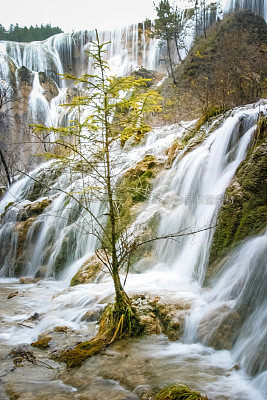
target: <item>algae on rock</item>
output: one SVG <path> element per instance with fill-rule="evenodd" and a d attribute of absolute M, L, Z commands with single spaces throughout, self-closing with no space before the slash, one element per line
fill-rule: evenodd
<path fill-rule="evenodd" d="M 261 233 L 266 227 L 267 208 L 266 195 L 266 177 L 267 155 L 266 126 L 266 118 L 260 115 L 257 128 L 254 135 L 254 142 L 246 157 L 237 170 L 235 176 L 226 190 L 224 201 L 219 213 L 210 253 L 209 266 L 206 273 L 206 281 L 213 277 L 219 268 L 215 268 L 228 251 L 232 250 L 243 240 L 250 236 L 257 235 Z"/>
<path fill-rule="evenodd" d="M 198 391 L 194 391 L 190 389 L 187 385 L 183 384 L 179 384 L 177 385 L 171 385 L 157 393 L 155 397 L 155 400 L 208 400 L 207 396 L 202 396 Z"/>
<path fill-rule="evenodd" d="M 97 255 L 97 254 L 93 254 L 84 262 L 78 271 L 73 277 L 70 283 L 70 286 L 75 286 L 79 284 L 83 284 L 90 283 L 94 282 L 97 277 L 101 272 L 101 271 L 105 271 L 106 269 L 104 264 Z M 100 252 L 100 257 L 104 260 L 106 259 L 106 255 L 104 251 L 98 250 L 97 253 L 99 254 Z"/>

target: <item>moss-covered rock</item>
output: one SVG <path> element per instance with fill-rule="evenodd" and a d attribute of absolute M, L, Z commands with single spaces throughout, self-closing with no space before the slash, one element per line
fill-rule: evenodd
<path fill-rule="evenodd" d="M 168 301 L 158 297 L 154 297 L 146 295 L 134 295 L 132 298 L 133 304 L 138 309 L 141 323 L 144 325 L 144 329 L 147 334 L 165 334 L 171 342 L 177 340 L 184 334 L 185 319 L 189 312 L 192 303 L 183 299 L 178 299 L 174 301 Z"/>
<path fill-rule="evenodd" d="M 134 167 L 127 171 L 119 183 L 116 192 L 116 197 L 119 207 L 119 226 L 118 233 L 120 234 L 132 223 L 137 212 L 137 205 L 147 200 L 152 187 L 153 180 L 160 169 L 160 164 L 153 155 L 146 155 L 143 160 L 137 163 Z M 109 222 L 107 228 L 109 230 Z"/>
<path fill-rule="evenodd" d="M 62 351 L 52 356 L 57 360 L 66 363 L 67 368 L 73 368 L 78 367 L 87 359 L 99 353 L 112 343 L 120 339 L 127 337 L 131 337 L 139 335 L 143 331 L 143 327 L 141 323 L 137 312 L 128 299 L 127 303 L 123 303 L 119 304 L 119 302 L 109 303 L 102 314 L 97 335 L 89 341 L 79 343 L 73 348 Z"/>
<path fill-rule="evenodd" d="M 31 346 L 44 350 L 50 347 L 50 341 L 53 339 L 50 337 L 43 337 L 39 339 L 35 342 L 31 343 Z"/>
<path fill-rule="evenodd" d="M 94 282 L 97 277 L 100 273 L 102 271 L 106 271 L 106 268 L 104 264 L 97 255 L 98 254 L 93 254 L 84 262 L 78 271 L 73 277 L 70 283 L 70 286 L 75 286 L 79 284 L 83 284 L 90 283 Z M 98 253 L 101 258 L 101 259 L 106 260 L 106 255 L 104 251 L 99 250 Z"/>
<path fill-rule="evenodd" d="M 130 75 L 136 77 L 137 79 L 141 78 L 150 80 L 146 83 L 146 87 L 149 87 L 157 83 L 158 82 L 163 78 L 163 74 L 153 70 L 149 70 L 143 67 L 142 67 L 133 71 Z"/>
<path fill-rule="evenodd" d="M 171 385 L 163 389 L 155 395 L 154 399 L 157 400 L 208 400 L 207 396 L 202 396 L 198 391 L 194 391 L 190 389 L 187 385 L 183 384 L 180 384 L 176 385 Z"/>
<path fill-rule="evenodd" d="M 237 170 L 235 176 L 226 191 L 224 201 L 218 216 L 217 224 L 211 248 L 209 263 L 206 275 L 206 281 L 213 277 L 217 270 L 216 266 L 229 250 L 233 249 L 243 240 L 250 236 L 257 235 L 265 229 L 266 225 L 267 210 L 266 201 L 266 184 L 267 152 L 266 129 L 266 118 L 261 117 L 255 135 L 254 143 L 246 157 Z"/>
<path fill-rule="evenodd" d="M 30 204 L 27 204 L 19 213 L 18 219 L 21 221 L 24 221 L 28 219 L 28 218 L 35 217 L 43 213 L 44 210 L 51 204 L 52 200 L 48 198 L 45 198 L 40 201 L 37 201 Z"/>

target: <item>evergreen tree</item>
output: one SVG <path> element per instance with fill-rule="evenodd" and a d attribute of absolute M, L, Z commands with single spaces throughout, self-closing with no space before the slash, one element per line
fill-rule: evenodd
<path fill-rule="evenodd" d="M 16 23 L 14 26 L 12 23 L 7 31 L 1 24 L 0 27 L 0 40 L 23 42 L 39 41 L 44 40 L 48 38 L 53 35 L 64 32 L 58 27 L 52 27 L 51 24 L 44 25 L 38 26 L 33 27 L 32 24 L 29 28 L 25 26 L 21 27 Z"/>
<path fill-rule="evenodd" d="M 174 73 L 173 61 L 172 57 L 171 44 L 174 42 L 176 49 L 178 58 L 181 62 L 180 47 L 181 49 L 181 36 L 183 28 L 182 17 L 180 10 L 176 7 L 172 7 L 169 0 L 161 0 L 158 6 L 155 7 L 157 12 L 157 18 L 155 19 L 154 30 L 152 35 L 162 40 L 166 44 L 167 56 L 170 72 L 174 84 L 177 84 Z"/>
<path fill-rule="evenodd" d="M 177 84 L 176 81 L 173 68 L 173 62 L 171 54 L 171 44 L 174 34 L 174 21 L 175 19 L 169 0 L 161 0 L 158 6 L 156 6 L 157 18 L 155 19 L 154 30 L 153 35 L 157 38 L 162 39 L 166 43 L 168 62 L 169 60 L 170 74 L 175 85 Z"/>
<path fill-rule="evenodd" d="M 134 245 L 134 239 L 127 239 L 121 231 L 121 220 L 120 212 L 122 205 L 115 193 L 116 186 L 115 166 L 111 151 L 112 143 L 117 139 L 123 142 L 131 137 L 147 131 L 148 127 L 144 121 L 144 117 L 149 113 L 160 110 L 159 102 L 160 98 L 157 92 L 150 90 L 141 90 L 147 83 L 147 79 L 131 77 L 109 77 L 109 68 L 104 59 L 105 44 L 100 44 L 96 31 L 96 43 L 93 43 L 93 50 L 89 52 L 89 57 L 93 57 L 93 63 L 96 73 L 92 75 L 85 74 L 78 78 L 67 73 L 64 77 L 80 87 L 84 87 L 82 94 L 63 106 L 70 111 L 77 112 L 76 122 L 67 127 L 46 127 L 37 124 L 34 128 L 36 133 L 44 135 L 51 134 L 60 138 L 53 143 L 69 150 L 70 154 L 68 158 L 47 152 L 46 157 L 56 157 L 64 163 L 75 173 L 77 162 L 82 164 L 84 170 L 90 170 L 90 176 L 97 182 L 90 188 L 85 179 L 79 198 L 71 193 L 69 195 L 77 201 L 80 207 L 86 210 L 88 217 L 91 221 L 90 234 L 94 235 L 100 243 L 100 248 L 106 253 L 105 265 L 112 277 L 115 290 L 115 303 L 108 318 L 111 325 L 105 327 L 105 333 L 100 331 L 97 340 L 104 340 L 104 346 L 114 340 L 117 336 L 126 335 L 134 335 L 140 331 L 140 323 L 120 280 L 119 272 L 122 267 L 128 265 L 128 257 Z M 105 222 L 104 216 L 95 211 L 93 205 L 96 198 L 101 200 L 101 203 L 105 205 L 104 215 L 108 216 L 109 221 Z M 86 109 L 86 117 L 81 116 L 81 111 Z"/>

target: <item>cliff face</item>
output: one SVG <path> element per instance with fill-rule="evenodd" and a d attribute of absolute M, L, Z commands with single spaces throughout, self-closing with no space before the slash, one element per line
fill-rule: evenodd
<path fill-rule="evenodd" d="M 267 145 L 266 128 L 267 128 L 266 117 L 259 115 L 257 128 L 254 134 L 254 142 L 245 159 L 241 164 L 226 191 L 223 204 L 219 212 L 216 229 L 214 235 L 210 254 L 209 265 L 207 272 L 206 279 L 213 277 L 218 270 L 217 265 L 228 252 L 233 249 L 243 240 L 251 236 L 260 234 L 266 227 L 267 208 L 266 187 Z"/>

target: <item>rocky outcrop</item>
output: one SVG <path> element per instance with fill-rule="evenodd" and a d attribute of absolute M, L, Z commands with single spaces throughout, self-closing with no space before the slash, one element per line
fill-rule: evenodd
<path fill-rule="evenodd" d="M 135 295 L 132 297 L 133 301 L 133 305 L 137 308 L 140 315 L 140 319 L 145 328 L 145 332 L 148 334 L 160 334 L 164 333 L 170 340 L 175 341 L 179 339 L 183 335 L 185 323 L 185 319 L 189 312 L 191 306 L 191 302 L 184 299 L 173 300 L 169 301 L 160 297 L 154 297 L 150 295 Z"/>
<path fill-rule="evenodd" d="M 163 78 L 164 74 L 158 72 L 153 70 L 149 70 L 143 67 L 142 67 L 133 71 L 130 75 L 135 77 L 139 79 L 139 78 L 148 79 L 148 80 L 146 83 L 146 87 L 151 87 L 151 86 L 156 84 L 157 83 Z"/>
<path fill-rule="evenodd" d="M 206 275 L 206 281 L 212 278 L 218 270 L 217 265 L 228 252 L 237 246 L 240 242 L 248 237 L 259 234 L 266 226 L 267 207 L 266 204 L 266 186 L 265 186 L 267 158 L 267 151 L 266 130 L 267 124 L 265 116 L 260 116 L 254 138 L 254 142 L 245 159 L 238 168 L 234 177 L 226 191 L 224 201 L 219 213 L 215 232 L 211 248 L 209 263 Z"/>
<path fill-rule="evenodd" d="M 236 311 L 231 309 L 228 306 L 224 305 L 219 307 L 208 314 L 201 320 L 197 333 L 198 339 L 206 345 L 213 347 L 219 350 L 224 349 L 228 350 L 232 348 L 234 341 L 236 337 L 237 333 L 241 326 L 241 317 Z"/>
<path fill-rule="evenodd" d="M 79 284 L 83 284 L 90 283 L 94 282 L 95 280 L 101 272 L 107 272 L 107 269 L 101 259 L 105 261 L 106 259 L 106 255 L 104 251 L 98 250 L 99 257 L 95 254 L 91 255 L 83 264 L 79 270 L 73 277 L 70 283 L 70 286 L 75 286 Z"/>
<path fill-rule="evenodd" d="M 43 72 L 39 72 L 39 81 L 41 85 L 44 90 L 44 93 L 43 93 L 45 97 L 49 102 L 60 93 L 57 86 L 53 79 L 49 77 Z"/>
<path fill-rule="evenodd" d="M 43 213 L 44 210 L 51 204 L 52 200 L 49 198 L 45 198 L 40 201 L 37 201 L 29 204 L 24 207 L 23 208 L 19 214 L 19 220 L 22 221 L 26 221 L 28 218 L 35 217 Z"/>

